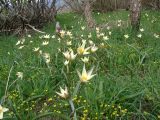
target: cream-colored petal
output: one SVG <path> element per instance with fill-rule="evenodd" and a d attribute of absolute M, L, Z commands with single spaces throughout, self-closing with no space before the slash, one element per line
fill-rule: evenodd
<path fill-rule="evenodd" d="M 82 76 L 86 74 L 87 74 L 85 66 L 85 65 L 84 63 L 82 74 Z"/>
<path fill-rule="evenodd" d="M 88 47 L 84 50 L 87 51 L 91 48 L 89 47 Z"/>
<path fill-rule="evenodd" d="M 74 55 L 74 52 L 72 50 L 70 54 L 72 60 L 74 60 L 76 58 L 77 54 Z"/>
<path fill-rule="evenodd" d="M 65 85 L 65 89 L 66 95 L 68 92 L 68 90 L 66 86 Z"/>
<path fill-rule="evenodd" d="M 88 80 L 92 79 L 96 74 L 89 76 Z"/>
<path fill-rule="evenodd" d="M 91 75 L 93 71 L 94 67 L 92 67 L 91 70 L 90 70 L 87 72 L 88 76 L 92 76 Z"/>
<path fill-rule="evenodd" d="M 85 48 L 86 42 L 83 42 L 81 46 L 83 48 Z"/>
<path fill-rule="evenodd" d="M 62 97 L 62 94 L 58 92 L 56 92 L 58 95 Z"/>
<path fill-rule="evenodd" d="M 87 55 L 91 53 L 89 52 L 84 52 L 83 55 Z"/>
<path fill-rule="evenodd" d="M 64 91 L 60 86 L 60 91 L 62 95 L 64 92 Z"/>
<path fill-rule="evenodd" d="M 81 74 L 77 69 L 77 71 L 79 78 L 81 78 Z"/>
<path fill-rule="evenodd" d="M 0 115 L 0 119 L 3 119 L 3 112 L 1 112 Z"/>
<path fill-rule="evenodd" d="M 6 112 L 10 109 L 7 108 L 3 108 L 3 112 Z"/>

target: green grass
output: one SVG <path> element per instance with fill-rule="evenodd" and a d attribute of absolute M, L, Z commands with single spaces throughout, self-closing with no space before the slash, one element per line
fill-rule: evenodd
<path fill-rule="evenodd" d="M 154 34 L 160 35 L 160 13 L 157 11 L 143 11 L 142 14 L 141 27 L 145 30 L 136 34 L 142 34 L 142 38 L 139 38 L 132 33 L 130 24 L 127 27 L 129 13 L 125 11 L 120 11 L 116 12 L 110 12 L 101 14 L 95 13 L 94 15 L 97 25 L 105 24 L 107 23 L 111 26 L 110 30 L 105 29 L 99 30 L 110 38 L 106 41 L 101 38 L 96 38 L 96 30 L 88 30 L 90 29 L 81 30 L 81 26 L 86 26 L 85 20 L 82 16 L 71 13 L 67 13 L 58 15 L 57 18 L 64 30 L 72 32 L 73 38 L 66 36 L 59 41 L 59 37 L 48 39 L 44 41 L 49 41 L 49 45 L 45 46 L 41 45 L 44 40 L 39 38 L 40 34 L 33 34 L 31 38 L 25 36 L 24 48 L 18 49 L 21 45 L 15 45 L 20 38 L 12 36 L 0 36 L 0 98 L 2 105 L 10 109 L 5 114 L 5 118 L 13 120 L 16 119 L 24 120 L 45 119 L 49 120 L 54 119 L 59 120 L 72 118 L 71 109 L 68 101 L 59 97 L 56 93 L 61 85 L 63 88 L 66 84 L 68 88 L 71 96 L 79 80 L 76 70 L 82 70 L 83 66 L 83 62 L 81 60 L 82 56 L 77 56 L 76 59 L 69 64 L 69 73 L 64 64 L 65 58 L 62 53 L 66 51 L 69 47 L 72 48 L 75 54 L 77 48 L 83 39 L 88 41 L 91 40 L 99 47 L 98 51 L 89 55 L 90 60 L 86 65 L 87 70 L 94 66 L 94 73 L 97 75 L 87 83 L 83 83 L 80 88 L 76 96 L 73 96 L 73 102 L 75 107 L 78 120 L 83 119 L 100 120 L 104 119 L 111 120 L 129 120 L 133 119 L 138 120 L 155 120 L 160 119 L 160 80 L 160 38 L 154 37 Z M 32 51 L 36 47 L 40 47 L 43 53 L 49 53 L 52 61 L 47 65 L 43 57 L 37 52 Z M 13 67 L 10 74 L 9 81 L 9 87 L 16 79 L 16 81 L 7 91 L 7 97 L 4 103 L 4 98 L 3 98 L 7 81 L 11 67 Z M 47 34 L 54 35 L 54 24 L 49 24 L 43 29 Z M 23 72 L 23 79 L 17 79 L 16 72 Z M 120 27 L 117 26 L 117 20 L 122 20 L 124 24 Z M 68 41 L 72 41 L 72 45 L 67 47 L 66 43 Z M 129 35 L 128 39 L 124 38 L 125 33 Z M 92 37 L 88 38 L 89 33 L 91 33 Z M 111 36 L 108 32 L 112 32 Z M 90 46 L 88 42 L 86 46 Z M 103 43 L 103 48 L 101 45 Z"/>

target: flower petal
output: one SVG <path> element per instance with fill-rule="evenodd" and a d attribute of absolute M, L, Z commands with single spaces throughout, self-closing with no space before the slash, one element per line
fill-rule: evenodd
<path fill-rule="evenodd" d="M 10 109 L 7 108 L 3 108 L 3 112 L 6 112 Z"/>
<path fill-rule="evenodd" d="M 93 78 L 96 74 L 89 76 L 88 79 L 89 80 Z"/>
<path fill-rule="evenodd" d="M 87 74 L 85 66 L 85 65 L 84 63 L 82 74 L 82 76 L 85 74 Z"/>
<path fill-rule="evenodd" d="M 94 66 L 90 69 L 92 70 L 89 70 L 87 74 L 89 75 L 87 76 L 91 76 L 92 72 L 93 72 Z"/>
<path fill-rule="evenodd" d="M 3 112 L 0 112 L 0 119 L 3 119 Z"/>
<path fill-rule="evenodd" d="M 79 78 L 81 78 L 81 74 L 77 69 L 77 71 Z"/>
<path fill-rule="evenodd" d="M 56 92 L 58 95 L 62 97 L 62 94 L 58 92 Z"/>

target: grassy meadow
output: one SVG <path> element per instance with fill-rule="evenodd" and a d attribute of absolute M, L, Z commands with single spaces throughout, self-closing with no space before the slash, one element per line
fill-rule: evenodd
<path fill-rule="evenodd" d="M 59 35 L 55 34 L 55 27 L 53 23 L 48 24 L 42 31 L 46 31 L 45 35 L 37 33 L 29 34 L 23 38 L 19 38 L 14 36 L 10 36 L 0 35 L 0 104 L 10 110 L 4 113 L 4 119 L 9 120 L 68 120 L 72 119 L 76 120 L 156 120 L 160 119 L 160 11 L 143 11 L 142 16 L 140 30 L 138 33 L 132 33 L 128 19 L 129 19 L 128 12 L 124 11 L 101 13 L 93 13 L 98 27 L 94 29 L 90 30 L 86 27 L 85 19 L 82 16 L 72 13 L 57 14 L 57 21 L 59 21 L 63 30 Z M 63 90 L 67 88 L 64 94 L 59 94 L 61 86 Z M 85 73 L 84 67 L 91 72 Z"/>

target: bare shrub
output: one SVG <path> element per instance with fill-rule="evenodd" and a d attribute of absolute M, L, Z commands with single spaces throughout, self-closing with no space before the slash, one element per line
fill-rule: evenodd
<path fill-rule="evenodd" d="M 73 11 L 79 13 L 83 13 L 84 9 L 83 3 L 84 5 L 84 0 L 64 0 L 64 1 L 72 10 Z"/>
<path fill-rule="evenodd" d="M 45 1 L 47 0 L 38 0 L 36 3 L 35 0 L 29 0 L 24 2 L 22 1 L 15 2 L 17 1 L 12 1 L 9 3 L 6 2 L 2 0 L 0 6 L 0 28 L 1 32 L 10 32 L 23 33 L 27 28 L 31 28 L 33 26 L 37 27 L 35 28 L 39 28 L 41 27 L 46 23 L 52 21 L 54 21 L 54 18 L 56 14 L 55 1 L 57 0 L 53 0 L 50 6 L 47 4 L 50 4 Z"/>
<path fill-rule="evenodd" d="M 160 9 L 160 0 L 142 0 L 142 4 L 147 7 L 150 8 L 156 9 Z"/>

